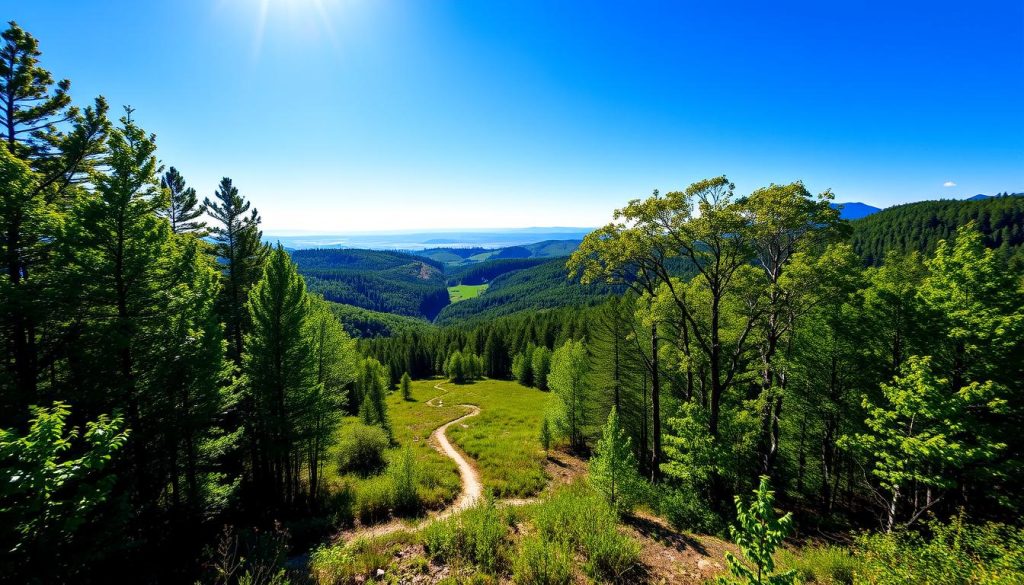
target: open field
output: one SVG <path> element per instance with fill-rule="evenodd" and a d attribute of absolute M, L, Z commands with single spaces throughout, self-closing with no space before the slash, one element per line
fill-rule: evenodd
<path fill-rule="evenodd" d="M 393 392 L 386 398 L 396 445 L 385 452 L 387 467 L 379 473 L 367 476 L 354 473 L 339 474 L 337 463 L 343 445 L 358 422 L 358 417 L 347 417 L 332 448 L 325 476 L 332 492 L 349 494 L 352 517 L 364 524 L 388 520 L 388 481 L 406 447 L 411 449 L 416 461 L 416 487 L 423 511 L 439 510 L 454 501 L 461 489 L 459 472 L 455 463 L 437 450 L 430 440 L 431 433 L 440 426 L 464 416 L 470 409 L 463 405 L 479 406 L 481 414 L 448 427 L 447 435 L 454 444 L 465 453 L 479 472 L 484 490 L 491 491 L 498 497 L 521 497 L 535 494 L 547 484 L 549 475 L 545 471 L 545 457 L 535 436 L 552 395 L 508 381 L 486 380 L 464 386 L 436 380 L 413 381 L 410 400 L 404 400 L 399 392 Z"/>
<path fill-rule="evenodd" d="M 480 285 L 460 285 L 448 287 L 449 295 L 451 302 L 454 303 L 464 300 L 478 297 L 486 291 L 489 285 L 485 283 Z"/>

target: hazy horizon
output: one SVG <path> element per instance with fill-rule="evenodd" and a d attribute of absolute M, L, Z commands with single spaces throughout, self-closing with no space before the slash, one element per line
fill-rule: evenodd
<path fill-rule="evenodd" d="M 103 3 L 33 2 L 7 4 L 7 15 L 40 39 L 41 62 L 57 79 L 68 78 L 76 105 L 104 94 L 117 117 L 130 104 L 141 127 L 156 134 L 161 162 L 177 167 L 202 196 L 211 196 L 220 178 L 227 175 L 262 214 L 265 231 L 340 232 L 450 226 L 602 225 L 629 199 L 682 188 L 696 180 L 726 174 L 743 194 L 769 184 L 803 180 L 812 193 L 832 189 L 838 200 L 884 207 L 910 201 L 1024 189 L 1024 101 L 1010 98 L 1024 91 L 1024 58 L 1020 52 L 1024 4 L 1004 1 L 970 6 L 948 1 L 919 6 L 803 3 L 748 5 L 633 3 L 628 8 L 579 2 L 429 3 L 394 0 L 184 0 L 173 3 L 112 0 Z"/>

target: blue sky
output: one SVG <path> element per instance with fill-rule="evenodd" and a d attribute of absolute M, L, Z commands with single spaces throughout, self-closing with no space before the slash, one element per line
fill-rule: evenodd
<path fill-rule="evenodd" d="M 921 199 L 1024 190 L 1024 2 L 625 2 L 398 0 L 3 1 L 4 12 L 40 39 L 44 64 L 58 77 L 71 78 L 74 98 L 81 104 L 101 93 L 114 105 L 130 104 L 143 127 L 157 134 L 160 158 L 178 168 L 204 196 L 227 174 L 261 211 L 266 232 L 534 226 L 598 226 L 629 198 L 683 187 L 696 179 L 727 173 L 741 193 L 769 183 L 802 179 L 813 192 L 831 188 L 839 201 L 861 201 L 880 206 Z"/>

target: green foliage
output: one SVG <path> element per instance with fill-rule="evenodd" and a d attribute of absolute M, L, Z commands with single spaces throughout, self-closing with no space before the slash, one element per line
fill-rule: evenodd
<path fill-rule="evenodd" d="M 559 400 L 556 419 L 560 432 L 568 439 L 571 448 L 578 451 L 584 450 L 586 446 L 587 411 L 589 404 L 587 377 L 590 365 L 583 342 L 570 340 L 556 350 L 551 360 L 551 372 L 548 378 L 548 384 Z"/>
<path fill-rule="evenodd" d="M 161 176 L 160 185 L 167 195 L 165 208 L 158 212 L 169 221 L 172 232 L 178 234 L 185 233 L 192 234 L 198 237 L 205 237 L 208 233 L 205 222 L 196 220 L 202 217 L 206 210 L 204 206 L 199 203 L 195 189 L 187 186 L 184 178 L 176 168 L 172 166 Z"/>
<path fill-rule="evenodd" d="M 548 379 L 551 369 L 552 352 L 547 346 L 539 346 L 532 352 L 531 359 L 531 372 L 534 386 L 541 390 L 547 391 L 549 389 L 548 384 Z"/>
<path fill-rule="evenodd" d="M 861 566 L 856 570 L 854 582 L 884 585 L 941 583 L 946 584 L 1003 584 L 1020 583 L 1024 578 L 1024 529 L 995 523 L 976 525 L 967 524 L 962 514 L 947 523 L 931 522 L 924 533 L 902 530 L 884 534 L 862 534 L 856 541 L 854 553 Z"/>
<path fill-rule="evenodd" d="M 386 463 L 384 453 L 390 443 L 388 436 L 380 427 L 375 425 L 355 424 L 349 426 L 340 440 L 337 448 L 339 469 L 342 473 L 353 472 L 365 475 L 376 473 L 385 467 Z"/>
<path fill-rule="evenodd" d="M 339 249 L 293 250 L 292 256 L 311 291 L 321 294 L 328 301 L 350 305 L 373 311 L 392 313 L 431 320 L 449 303 L 449 295 L 440 263 L 429 259 L 399 252 Z"/>
<path fill-rule="evenodd" d="M 884 264 L 885 255 L 889 252 L 931 254 L 936 250 L 940 240 L 949 240 L 966 224 L 974 222 L 987 248 L 999 249 L 1002 257 L 1020 256 L 1020 250 L 1024 242 L 1024 196 L 1002 196 L 977 201 L 953 200 L 924 201 L 894 206 L 851 223 L 853 229 L 852 242 L 858 254 L 870 265 Z"/>
<path fill-rule="evenodd" d="M 618 513 L 629 512 L 642 498 L 645 492 L 646 485 L 637 472 L 637 464 L 633 454 L 629 438 L 620 425 L 617 409 L 613 407 L 603 430 L 602 438 L 599 440 L 589 467 L 590 482 L 604 497 L 609 506 Z"/>
<path fill-rule="evenodd" d="M 532 367 L 533 360 L 532 359 L 534 348 L 529 345 L 525 351 L 514 356 L 511 366 L 512 373 L 515 380 L 521 385 L 530 387 L 534 385 L 533 381 L 534 379 Z"/>
<path fill-rule="evenodd" d="M 872 473 L 889 493 L 886 528 L 892 530 L 908 489 L 912 485 L 943 489 L 955 485 L 947 470 L 990 460 L 1006 445 L 987 440 L 979 434 L 966 415 L 973 410 L 999 411 L 1005 403 L 992 383 L 980 384 L 976 382 L 953 393 L 948 392 L 948 380 L 935 378 L 930 358 L 919 358 L 915 356 L 907 361 L 901 374 L 889 384 L 882 384 L 882 402 L 877 404 L 865 396 L 863 405 L 867 413 L 867 432 L 844 438 L 842 445 L 866 451 L 874 461 Z M 914 521 L 932 502 L 926 502 L 910 511 L 908 523 Z"/>
<path fill-rule="evenodd" d="M 491 281 L 486 294 L 445 307 L 438 315 L 435 322 L 441 325 L 479 323 L 526 310 L 539 310 L 570 306 L 583 307 L 597 304 L 615 292 L 621 292 L 621 288 L 612 286 L 584 286 L 567 278 L 567 272 L 563 259 L 556 259 L 533 267 L 506 273 Z"/>
<path fill-rule="evenodd" d="M 408 372 L 404 372 L 402 377 L 400 381 L 400 387 L 402 396 L 404 400 L 412 400 L 411 391 L 411 379 Z"/>
<path fill-rule="evenodd" d="M 572 555 L 567 545 L 561 542 L 551 542 L 535 535 L 530 535 L 522 539 L 519 546 L 519 551 L 513 562 L 513 582 L 519 585 L 569 585 L 572 581 L 572 570 L 573 562 Z"/>
<path fill-rule="evenodd" d="M 400 457 L 396 463 L 389 467 L 388 471 L 391 478 L 393 489 L 393 496 L 392 500 L 395 513 L 399 515 L 411 515 L 419 513 L 422 506 L 417 490 L 417 478 L 418 472 L 416 460 L 411 448 L 407 446 L 402 452 Z"/>
<path fill-rule="evenodd" d="M 541 424 L 539 435 L 539 440 L 547 456 L 550 449 L 552 440 L 552 434 L 549 419 L 545 416 Z"/>
<path fill-rule="evenodd" d="M 393 479 L 390 474 L 378 475 L 360 484 L 356 492 L 354 511 L 355 515 L 364 526 L 384 521 L 388 519 L 394 503 L 394 488 Z"/>
<path fill-rule="evenodd" d="M 493 497 L 488 495 L 472 507 L 448 518 L 431 523 L 421 532 L 427 554 L 432 558 L 451 564 L 460 562 L 471 563 L 487 573 L 495 574 L 504 569 L 508 563 L 506 556 L 509 543 L 509 518 L 496 507 Z"/>
<path fill-rule="evenodd" d="M 778 552 L 779 564 L 794 571 L 798 583 L 812 583 L 824 585 L 853 585 L 858 574 L 863 574 L 864 561 L 848 548 L 831 545 L 822 545 L 818 546 L 809 546 L 794 552 L 784 551 Z"/>
<path fill-rule="evenodd" d="M 560 545 L 580 553 L 585 559 L 584 569 L 592 578 L 620 581 L 637 568 L 641 548 L 640 544 L 617 530 L 618 514 L 608 506 L 603 497 L 589 489 L 581 482 L 558 491 L 537 505 L 530 513 L 540 538 L 543 542 L 557 549 Z"/>
<path fill-rule="evenodd" d="M 468 352 L 455 351 L 447 359 L 444 366 L 444 372 L 449 380 L 457 384 L 464 384 L 483 377 L 484 360 L 474 353 L 467 351 Z"/>
<path fill-rule="evenodd" d="M 204 199 L 203 206 L 215 223 L 209 230 L 214 243 L 214 252 L 223 264 L 223 290 L 220 306 L 220 312 L 225 321 L 229 344 L 229 355 L 240 367 L 244 348 L 244 339 L 249 330 L 250 318 L 248 307 L 250 289 L 259 281 L 263 274 L 263 266 L 270 252 L 269 247 L 261 243 L 262 233 L 259 228 L 261 220 L 256 208 L 248 214 L 251 204 L 242 197 L 230 178 L 224 177 L 219 184 L 212 202 L 208 197 Z"/>
<path fill-rule="evenodd" d="M 389 438 L 393 438 L 393 433 L 387 406 L 385 398 L 389 384 L 389 380 L 383 366 L 373 358 L 367 358 L 361 361 L 357 395 L 361 396 L 361 401 L 359 407 L 359 416 L 362 422 L 367 425 L 377 425 L 386 433 Z"/>
<path fill-rule="evenodd" d="M 368 339 L 379 338 L 396 337 L 404 333 L 416 331 L 428 330 L 430 325 L 425 319 L 396 314 L 370 310 L 359 307 L 328 301 L 331 310 L 351 337 Z"/>
<path fill-rule="evenodd" d="M 793 584 L 796 574 L 791 570 L 776 574 L 774 553 L 787 535 L 791 532 L 793 520 L 790 512 L 778 519 L 773 506 L 774 494 L 769 489 L 769 481 L 767 477 L 762 477 L 754 499 L 749 506 L 745 506 L 741 497 L 736 497 L 737 524 L 730 527 L 730 533 L 734 542 L 739 546 L 747 563 L 743 562 L 730 552 L 724 553 L 731 573 L 737 580 L 733 581 L 723 577 L 719 579 L 720 584 L 741 583 L 753 585 L 770 584 L 774 585 Z"/>
<path fill-rule="evenodd" d="M 129 434 L 120 415 L 111 418 L 104 416 L 88 422 L 79 442 L 79 429 L 66 427 L 70 409 L 65 403 L 57 402 L 50 408 L 33 407 L 29 430 L 24 436 L 19 436 L 15 431 L 0 429 L 0 517 L 3 521 L 0 538 L 5 550 L 16 554 L 33 564 L 54 558 L 55 552 L 69 545 L 95 508 L 107 499 L 114 484 L 114 476 L 104 473 L 114 454 L 124 446 Z M 5 567 L 10 572 L 17 567 Z"/>

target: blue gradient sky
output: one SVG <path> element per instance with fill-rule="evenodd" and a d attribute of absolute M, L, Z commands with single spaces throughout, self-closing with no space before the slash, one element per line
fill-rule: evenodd
<path fill-rule="evenodd" d="M 41 39 L 44 64 L 59 77 L 69 77 L 77 102 L 102 93 L 115 105 L 131 104 L 145 128 L 157 134 L 161 160 L 176 166 L 202 194 L 211 194 L 220 176 L 229 175 L 261 211 L 267 232 L 573 225 L 598 225 L 629 198 L 682 187 L 697 179 L 726 173 L 743 193 L 764 184 L 802 179 L 815 192 L 831 187 L 840 201 L 861 201 L 880 206 L 921 199 L 1024 190 L 1024 3 L 1020 2 L 627 2 L 398 0 L 2 1 L 5 13 Z"/>

